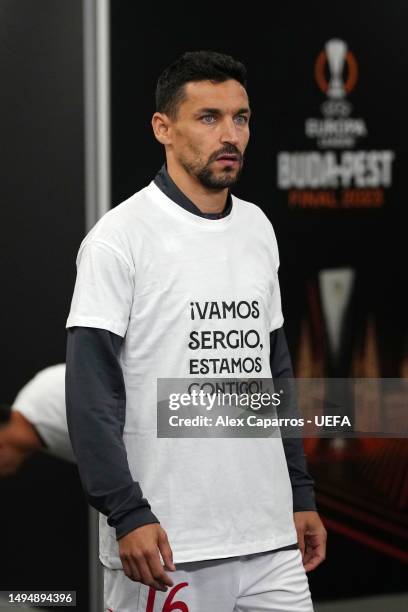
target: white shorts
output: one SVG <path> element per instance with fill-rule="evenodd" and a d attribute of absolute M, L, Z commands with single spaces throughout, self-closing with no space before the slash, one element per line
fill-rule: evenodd
<path fill-rule="evenodd" d="M 167 572 L 175 584 L 164 593 L 129 579 L 122 570 L 114 570 L 104 567 L 104 612 L 282 612 L 314 612 L 306 573 L 303 566 L 300 550 L 288 550 L 284 551 L 260 553 L 225 559 L 179 563 L 175 572 Z"/>

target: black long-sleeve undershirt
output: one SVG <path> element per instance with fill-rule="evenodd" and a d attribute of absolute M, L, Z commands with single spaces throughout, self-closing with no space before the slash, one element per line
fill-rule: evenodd
<path fill-rule="evenodd" d="M 108 517 L 107 521 L 109 525 L 115 528 L 117 539 L 136 528 L 146 524 L 159 522 L 143 495 L 139 484 L 133 480 L 129 468 L 125 446 L 122 437 L 125 423 L 126 393 L 122 371 L 118 359 L 118 355 L 123 338 L 107 330 L 82 327 L 68 328 L 67 343 L 66 389 L 66 400 L 68 429 L 74 453 L 76 457 L 82 483 L 90 505 Z"/>
<path fill-rule="evenodd" d="M 302 438 L 296 437 L 287 437 L 283 436 L 282 441 L 286 459 L 292 488 L 293 498 L 293 508 L 294 512 L 316 510 L 314 490 L 314 482 L 309 473 L 307 467 Z M 282 327 L 270 333 L 270 364 L 273 380 L 294 378 L 293 369 L 285 333 Z M 299 417 L 298 407 L 294 395 L 288 403 L 288 409 L 284 416 L 288 417 Z"/>

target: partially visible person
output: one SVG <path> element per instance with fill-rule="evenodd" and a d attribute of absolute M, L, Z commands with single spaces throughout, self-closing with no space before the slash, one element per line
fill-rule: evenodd
<path fill-rule="evenodd" d="M 45 368 L 37 373 L 19 392 L 13 403 L 8 420 L 0 426 L 0 477 L 5 477 L 14 474 L 33 453 L 40 450 L 47 452 L 69 461 L 74 461 L 71 444 L 68 436 L 65 405 L 65 364 L 59 364 Z"/>

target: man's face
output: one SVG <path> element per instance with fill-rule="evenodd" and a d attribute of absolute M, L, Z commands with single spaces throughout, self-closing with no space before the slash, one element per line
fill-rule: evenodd
<path fill-rule="evenodd" d="M 221 83 L 214 83 L 210 81 L 189 82 L 185 86 L 185 98 L 178 108 L 177 117 L 170 121 L 171 129 L 171 147 L 175 160 L 191 175 L 207 188 L 217 191 L 233 185 L 238 179 L 242 170 L 244 154 L 249 138 L 249 120 L 250 112 L 248 98 L 245 88 L 237 81 L 232 79 Z"/>

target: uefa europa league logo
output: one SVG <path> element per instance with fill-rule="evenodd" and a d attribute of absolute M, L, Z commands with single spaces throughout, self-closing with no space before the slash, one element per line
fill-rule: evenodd
<path fill-rule="evenodd" d="M 323 114 L 336 115 L 348 115 L 351 110 L 351 106 L 345 99 L 348 94 L 353 90 L 356 84 L 358 75 L 357 63 L 353 53 L 349 50 L 346 42 L 339 39 L 331 39 L 325 43 L 324 48 L 317 57 L 315 65 L 315 78 L 318 86 L 328 99 L 324 105 Z"/>
<path fill-rule="evenodd" d="M 320 89 L 329 97 L 333 99 L 339 99 L 343 98 L 353 90 L 356 84 L 358 74 L 357 63 L 355 58 L 351 51 L 349 51 L 346 42 L 339 39 L 332 39 L 326 42 L 324 49 L 319 54 L 316 60 L 315 69 L 315 75 L 316 81 Z"/>
<path fill-rule="evenodd" d="M 346 42 L 337 38 L 332 38 L 326 42 L 316 59 L 315 68 L 315 77 L 318 87 L 327 97 L 322 106 L 322 111 L 325 116 L 341 116 L 346 117 L 350 114 L 352 107 L 350 103 L 346 100 L 346 96 L 353 90 L 356 84 L 358 74 L 357 63 L 353 53 L 349 50 Z"/>

